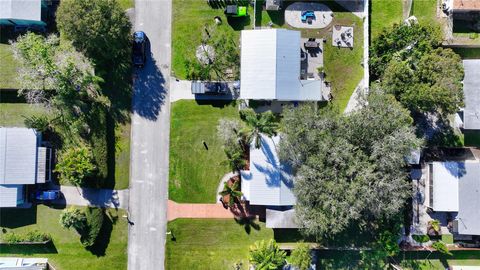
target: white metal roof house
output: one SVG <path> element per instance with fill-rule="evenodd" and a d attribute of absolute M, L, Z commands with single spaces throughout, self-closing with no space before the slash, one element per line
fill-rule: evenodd
<path fill-rule="evenodd" d="M 322 101 L 326 100 L 322 92 L 323 84 L 322 80 L 301 80 L 300 74 L 301 64 L 301 36 L 299 31 L 288 30 L 284 29 L 262 29 L 258 30 L 243 30 L 241 33 L 241 54 L 240 99 L 265 100 L 294 101 Z"/>
<path fill-rule="evenodd" d="M 440 162 L 436 161 L 428 164 L 428 175 L 426 185 L 425 204 L 436 212 L 450 212 L 454 215 L 456 215 L 453 227 L 453 232 L 462 235 L 480 235 L 480 162 L 476 161 L 448 161 Z"/>
<path fill-rule="evenodd" d="M 463 84 L 464 96 L 465 100 L 464 117 L 463 121 L 464 123 L 464 129 L 471 130 L 480 130 L 480 58 L 475 60 L 463 60 L 464 69 L 465 73 Z"/>
<path fill-rule="evenodd" d="M 37 21 L 41 21 L 41 12 L 42 0 L 0 0 L 0 19 L 12 19 Z"/>
<path fill-rule="evenodd" d="M 50 149 L 40 146 L 41 142 L 41 134 L 32 129 L 24 128 L 0 128 L 0 207 L 16 207 L 26 202 L 25 193 L 25 185 L 32 185 L 38 183 L 44 183 L 50 180 Z"/>
<path fill-rule="evenodd" d="M 277 148 L 281 137 L 277 136 L 271 138 L 262 135 L 260 148 L 256 149 L 253 142 L 250 148 L 250 162 L 249 170 L 245 170 L 241 171 L 241 188 L 245 200 L 248 200 L 251 205 L 262 205 L 267 206 L 266 218 L 267 222 L 267 227 L 274 228 L 296 228 L 294 220 L 295 215 L 292 206 L 296 204 L 296 199 L 292 191 L 293 187 L 293 176 L 290 167 L 279 160 Z"/>

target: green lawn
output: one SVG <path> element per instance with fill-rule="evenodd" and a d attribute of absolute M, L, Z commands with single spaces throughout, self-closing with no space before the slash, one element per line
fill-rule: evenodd
<path fill-rule="evenodd" d="M 462 59 L 479 59 L 480 57 L 480 48 L 453 48 L 454 51 L 462 57 Z"/>
<path fill-rule="evenodd" d="M 363 61 L 363 20 L 347 11 L 333 1 L 322 2 L 330 7 L 334 13 L 334 19 L 329 27 L 322 29 L 299 29 L 291 27 L 285 23 L 283 12 L 269 12 L 265 11 L 261 12 L 257 12 L 257 22 L 261 21 L 261 26 L 266 26 L 272 21 L 274 27 L 278 27 L 302 31 L 302 37 L 324 38 L 328 40 L 324 44 L 324 59 L 325 71 L 327 75 L 326 80 L 332 83 L 332 87 L 333 103 L 337 105 L 340 111 L 344 110 L 354 90 L 362 78 L 363 74 L 362 59 Z M 332 29 L 334 25 L 354 26 L 354 46 L 353 50 L 332 46 Z"/>
<path fill-rule="evenodd" d="M 116 156 L 115 169 L 115 189 L 127 189 L 129 186 L 130 147 L 130 124 L 129 123 L 118 126 L 115 131 L 116 135 L 116 143 L 115 152 Z"/>
<path fill-rule="evenodd" d="M 10 45 L 6 44 L 0 44 L 0 89 L 14 89 L 18 88 L 18 84 L 16 80 L 17 74 L 17 63 L 13 57 L 13 53 L 10 49 Z"/>
<path fill-rule="evenodd" d="M 437 252 L 429 253 L 431 252 L 402 252 L 396 259 L 405 270 L 415 270 L 419 269 L 424 270 L 443 270 L 450 266 L 455 265 L 459 265 L 480 266 L 480 251 L 476 250 L 477 251 L 452 251 L 453 256 L 443 255 Z"/>
<path fill-rule="evenodd" d="M 28 117 L 34 115 L 42 115 L 48 113 L 46 108 L 41 105 L 30 104 L 22 103 L 0 103 L 0 126 L 24 127 L 24 121 L 25 117 Z"/>
<path fill-rule="evenodd" d="M 125 10 L 131 8 L 135 7 L 134 6 L 134 0 L 117 0 L 119 3 L 122 9 Z"/>
<path fill-rule="evenodd" d="M 252 229 L 248 235 L 244 227 L 238 224 L 232 219 L 225 220 L 219 219 L 200 220 L 196 219 L 178 219 L 168 224 L 168 230 L 172 231 L 176 241 L 167 238 L 166 263 L 167 269 L 172 270 L 176 269 L 180 270 L 189 269 L 233 269 L 233 265 L 238 262 L 242 263 L 242 269 L 248 269 L 248 258 L 249 248 L 255 241 L 263 239 L 268 240 L 273 238 L 273 230 L 265 228 L 264 223 L 258 223 L 259 230 Z"/>
<path fill-rule="evenodd" d="M 38 207 L 30 209 L 7 209 L 3 208 L 1 212 L 0 227 L 6 228 L 7 232 L 13 232 L 20 233 L 36 229 L 42 232 L 49 233 L 53 238 L 53 245 L 35 247 L 31 245 L 24 246 L 0 245 L 0 256 L 4 256 L 13 257 L 17 256 L 26 257 L 43 257 L 48 258 L 50 263 L 58 270 L 83 269 L 95 270 L 120 269 L 127 269 L 127 222 L 122 216 L 124 213 L 123 209 L 116 212 L 112 209 L 108 210 L 112 221 L 104 223 L 101 243 L 91 252 L 85 249 L 80 243 L 79 236 L 72 230 L 67 230 L 60 227 L 59 220 L 59 215 L 62 210 L 49 208 L 40 204 Z M 4 233 L 0 232 L 0 239 Z"/>
<path fill-rule="evenodd" d="M 430 25 L 434 24 L 438 24 L 438 21 L 436 19 L 437 4 L 437 0 L 413 0 L 413 3 L 411 13 L 415 16 L 416 16 L 420 23 L 430 24 Z"/>
<path fill-rule="evenodd" d="M 192 100 L 181 100 L 172 104 L 171 115 L 170 148 L 169 198 L 178 202 L 203 203 L 211 203 L 215 202 L 216 192 L 219 182 L 223 175 L 229 172 L 229 168 L 221 163 L 227 159 L 221 147 L 221 143 L 217 137 L 217 128 L 218 120 L 222 118 L 235 118 L 239 119 L 237 106 L 236 103 L 226 104 L 222 102 L 210 102 L 202 105 Z M 208 150 L 204 148 L 203 141 L 207 144 Z"/>
<path fill-rule="evenodd" d="M 210 25 L 214 24 L 214 17 L 218 16 L 222 18 L 223 23 L 216 27 L 216 31 L 226 33 L 233 36 L 235 40 L 239 40 L 240 30 L 245 29 L 251 29 L 250 25 L 252 19 L 248 16 L 244 18 L 227 19 L 223 13 L 223 7 L 213 8 L 208 5 L 207 1 L 195 0 L 173 0 L 172 44 L 172 72 L 175 77 L 182 79 L 186 78 L 185 60 L 194 59 L 196 47 L 201 44 L 202 34 L 206 25 Z M 252 17 L 253 9 L 249 7 L 249 13 Z M 224 3 L 222 0 L 217 2 Z"/>
<path fill-rule="evenodd" d="M 370 39 L 372 40 L 382 32 L 383 28 L 388 27 L 395 23 L 398 23 L 402 21 L 402 16 L 403 11 L 402 0 L 372 0 L 371 3 L 370 25 L 371 35 Z"/>

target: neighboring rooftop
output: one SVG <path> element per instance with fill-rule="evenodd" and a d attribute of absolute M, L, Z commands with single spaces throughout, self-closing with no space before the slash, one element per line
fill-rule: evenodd
<path fill-rule="evenodd" d="M 434 211 L 445 212 L 458 212 L 457 221 L 458 219 L 458 233 L 466 235 L 480 235 L 480 162 L 459 162 L 450 161 L 446 162 L 433 162 L 433 184 L 433 199 L 433 203 L 432 207 Z"/>
<path fill-rule="evenodd" d="M 243 30 L 241 33 L 241 82 L 240 99 L 268 100 L 297 101 L 319 101 L 324 100 L 322 93 L 322 85 L 321 81 L 304 81 L 300 79 L 300 51 L 301 45 L 300 32 L 283 29 L 262 29 L 258 30 Z"/>
<path fill-rule="evenodd" d="M 480 60 L 463 60 L 464 69 L 465 73 L 463 84 L 464 95 L 465 99 L 464 118 L 464 128 L 467 129 L 480 130 Z M 478 4 L 480 7 L 480 0 L 475 2 L 479 3 Z"/>
<path fill-rule="evenodd" d="M 480 1 L 478 0 L 453 0 L 453 9 L 456 10 L 463 10 L 467 11 L 476 10 L 480 11 Z"/>
<path fill-rule="evenodd" d="M 35 130 L 26 128 L 0 128 L 0 184 L 35 184 L 36 180 L 37 166 L 37 147 L 39 136 Z"/>
<path fill-rule="evenodd" d="M 278 155 L 277 147 L 279 143 L 280 137 L 278 136 L 271 138 L 262 135 L 261 142 L 261 147 L 257 150 L 253 143 L 250 148 L 250 171 L 241 171 L 241 186 L 245 199 L 249 201 L 251 205 L 282 206 L 289 206 L 294 205 L 296 201 L 292 191 L 293 185 L 293 178 L 290 167 L 285 165 L 280 162 Z"/>
<path fill-rule="evenodd" d="M 13 19 L 26 20 L 41 21 L 41 0 L 0 0 L 0 19 Z"/>

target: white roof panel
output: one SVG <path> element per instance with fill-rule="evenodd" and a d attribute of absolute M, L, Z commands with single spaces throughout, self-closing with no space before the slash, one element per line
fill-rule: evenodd
<path fill-rule="evenodd" d="M 300 60 L 301 36 L 299 31 L 288 30 L 284 29 L 261 29 L 259 30 L 243 30 L 241 33 L 241 69 L 240 98 L 245 99 L 255 99 L 291 101 L 320 100 L 324 100 L 321 89 L 321 81 L 300 81 Z"/>
<path fill-rule="evenodd" d="M 37 147 L 37 134 L 34 129 L 22 128 L 0 128 L 0 184 L 35 184 L 36 177 Z"/>
<path fill-rule="evenodd" d="M 0 207 L 17 207 L 19 198 L 23 200 L 23 185 L 0 185 Z"/>
<path fill-rule="evenodd" d="M 0 0 L 0 19 L 17 19 L 28 20 L 41 21 L 41 0 Z"/>
<path fill-rule="evenodd" d="M 291 173 L 291 169 L 280 162 L 278 155 L 277 147 L 279 140 L 279 136 L 271 138 L 262 135 L 262 140 L 261 147 L 257 150 L 252 143 L 250 150 L 250 171 L 241 171 L 242 181 L 242 191 L 246 199 L 250 201 L 250 204 L 255 205 L 284 206 L 294 205 L 296 201 L 292 191 L 293 187 L 293 177 Z"/>
<path fill-rule="evenodd" d="M 480 130 L 480 60 L 463 60 L 465 75 L 463 83 L 465 103 L 464 114 L 464 129 Z"/>
<path fill-rule="evenodd" d="M 459 210 L 457 218 L 458 220 L 458 230 L 460 234 L 471 235 L 480 235 L 480 162 L 466 162 L 464 165 L 464 170 L 459 182 Z"/>
<path fill-rule="evenodd" d="M 453 162 L 433 162 L 433 207 L 434 211 L 458 212 L 459 208 L 459 179 L 462 172 L 462 168 L 465 168 L 461 164 L 465 163 Z"/>

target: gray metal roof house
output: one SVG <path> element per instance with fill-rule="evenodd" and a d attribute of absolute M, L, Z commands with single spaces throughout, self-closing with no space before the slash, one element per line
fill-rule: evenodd
<path fill-rule="evenodd" d="M 425 185 L 431 187 L 425 190 L 427 192 L 426 197 L 425 204 L 436 212 L 449 212 L 456 215 L 454 223 L 454 232 L 463 235 L 480 235 L 480 162 L 476 161 L 467 161 L 463 162 L 455 161 L 446 161 L 444 162 L 433 162 L 428 164 L 429 168 L 428 182 Z"/>
<path fill-rule="evenodd" d="M 464 117 L 464 129 L 471 130 L 480 130 L 480 58 L 475 60 L 463 60 L 464 69 L 465 73 L 463 84 L 464 96 L 465 100 Z"/>
<path fill-rule="evenodd" d="M 300 72 L 301 68 L 301 36 L 299 31 L 288 30 L 284 29 L 261 29 L 257 30 L 242 30 L 241 35 L 241 59 L 240 82 L 240 99 L 265 100 L 294 101 L 322 101 L 326 100 L 323 89 L 323 82 L 320 80 L 301 80 Z"/>
<path fill-rule="evenodd" d="M 25 193 L 25 185 L 32 185 L 38 183 L 44 183 L 50 180 L 50 150 L 45 147 L 41 147 L 41 134 L 32 129 L 24 128 L 0 128 L 0 207 L 16 207 L 26 202 Z"/>

